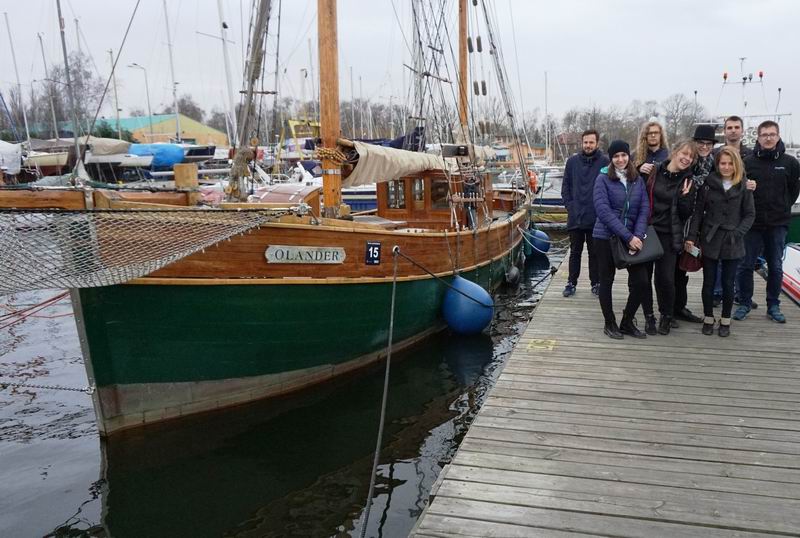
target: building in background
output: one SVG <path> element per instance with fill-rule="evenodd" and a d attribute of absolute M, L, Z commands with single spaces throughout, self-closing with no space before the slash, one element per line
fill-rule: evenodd
<path fill-rule="evenodd" d="M 175 142 L 176 123 L 174 114 L 163 114 L 159 115 L 120 118 L 120 129 L 129 131 L 136 142 L 141 143 L 166 142 Z M 228 139 L 226 133 L 205 125 L 180 113 L 181 140 L 186 143 L 224 147 L 229 146 Z M 116 129 L 116 118 L 105 118 L 97 121 L 103 121 L 112 129 Z M 150 134 L 150 127 L 151 119 L 153 135 Z"/>

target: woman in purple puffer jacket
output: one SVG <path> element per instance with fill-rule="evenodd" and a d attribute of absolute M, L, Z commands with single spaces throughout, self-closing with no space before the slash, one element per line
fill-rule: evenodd
<path fill-rule="evenodd" d="M 649 202 L 644 182 L 639 176 L 630 160 L 630 148 L 627 142 L 616 140 L 610 144 L 608 153 L 611 160 L 606 172 L 599 175 L 595 181 L 593 199 L 597 217 L 593 230 L 599 274 L 599 299 L 605 322 L 604 333 L 611 338 L 622 340 L 624 333 L 640 339 L 647 336 L 636 327 L 634 317 L 648 291 L 649 281 L 645 264 L 636 264 L 627 268 L 629 294 L 620 325 L 617 325 L 612 303 L 612 288 L 616 271 L 611 251 L 610 238 L 617 235 L 631 250 L 641 250 L 649 215 Z"/>

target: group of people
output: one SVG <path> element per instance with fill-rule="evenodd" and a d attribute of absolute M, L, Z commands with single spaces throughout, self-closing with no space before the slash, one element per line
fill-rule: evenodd
<path fill-rule="evenodd" d="M 563 295 L 568 298 L 576 293 L 584 244 L 588 250 L 591 290 L 598 296 L 605 323 L 604 334 L 615 339 L 670 333 L 680 321 L 702 324 L 702 334 L 730 336 L 731 320 L 744 320 L 757 305 L 753 300 L 755 260 L 763 254 L 768 268 L 766 303 L 769 320 L 786 323 L 780 307 L 783 252 L 793 204 L 800 193 L 800 162 L 786 153 L 777 122 L 765 121 L 758 126 L 755 146 L 751 149 L 743 144 L 743 120 L 733 115 L 724 122 L 725 144 L 715 148 L 715 125 L 698 124 L 692 139 L 680 141 L 669 150 L 664 129 L 657 121 L 647 122 L 641 129 L 635 154 L 624 140 L 611 141 L 606 155 L 599 148 L 599 133 L 591 129 L 582 133 L 582 151 L 567 159 L 561 193 L 567 211 L 570 242 L 569 275 Z M 611 300 L 616 269 L 612 242 L 621 242 L 633 261 L 628 264 L 628 298 L 618 325 Z M 702 261 L 702 292 L 703 316 L 697 316 L 688 309 L 686 262 L 690 256 Z M 664 254 L 654 260 L 638 262 L 636 257 L 647 241 L 659 243 Z M 644 315 L 644 331 L 640 330 L 635 317 L 640 306 Z M 721 303 L 720 319 L 715 319 L 714 308 Z M 656 320 L 653 296 L 654 287 L 659 316 Z M 739 306 L 734 313 L 733 306 L 735 299 Z"/>

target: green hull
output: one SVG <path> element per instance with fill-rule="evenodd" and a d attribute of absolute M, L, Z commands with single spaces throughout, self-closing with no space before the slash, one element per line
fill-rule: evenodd
<path fill-rule="evenodd" d="M 388 337 L 391 281 L 373 283 L 337 284 L 203 285 L 123 285 L 79 290 L 88 373 L 98 390 L 96 405 L 101 419 L 101 432 L 243 402 L 300 388 L 377 360 L 384 352 Z M 397 345 L 414 343 L 415 338 L 442 328 L 440 309 L 446 288 L 434 278 L 397 282 L 394 340 Z M 501 283 L 510 259 L 505 257 L 481 268 L 461 275 L 490 289 Z"/>

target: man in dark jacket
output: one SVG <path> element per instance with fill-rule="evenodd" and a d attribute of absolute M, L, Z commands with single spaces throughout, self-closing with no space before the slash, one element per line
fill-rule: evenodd
<path fill-rule="evenodd" d="M 747 147 L 742 141 L 744 133 L 743 125 L 743 121 L 741 117 L 734 115 L 725 119 L 724 126 L 724 133 L 725 145 L 732 146 L 739 149 L 739 153 L 743 160 L 752 154 L 753 150 Z M 718 152 L 720 148 L 715 148 L 714 153 L 715 157 Z"/>
<path fill-rule="evenodd" d="M 767 292 L 767 317 L 779 323 L 785 323 L 785 317 L 780 310 L 780 295 L 783 277 L 782 262 L 785 240 L 791 216 L 791 207 L 800 193 L 800 163 L 793 157 L 785 153 L 785 147 L 780 138 L 778 123 L 770 120 L 761 123 L 758 128 L 758 138 L 753 153 L 744 160 L 747 178 L 756 181 L 754 200 L 756 214 L 754 224 L 745 237 L 745 255 L 737 273 L 739 299 L 740 305 L 732 318 L 743 321 L 750 312 L 754 285 L 753 280 L 753 270 L 756 256 L 763 249 L 768 267 Z"/>
<path fill-rule="evenodd" d="M 568 213 L 567 227 L 570 237 L 570 250 L 568 282 L 563 292 L 564 298 L 574 295 L 580 274 L 581 260 L 584 242 L 586 243 L 589 259 L 589 275 L 593 294 L 598 295 L 598 270 L 593 246 L 592 233 L 596 218 L 593 200 L 594 183 L 602 168 L 609 164 L 609 159 L 598 147 L 599 134 L 591 128 L 582 134 L 582 152 L 571 156 L 566 163 L 562 184 L 561 196 Z"/>

